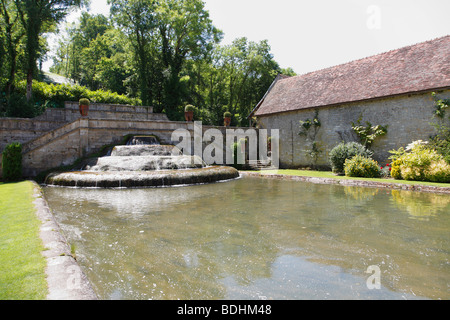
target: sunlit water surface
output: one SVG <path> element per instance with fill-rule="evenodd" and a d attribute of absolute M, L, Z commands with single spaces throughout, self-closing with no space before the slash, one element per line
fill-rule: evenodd
<path fill-rule="evenodd" d="M 76 257 L 92 284 L 100 299 L 427 299 L 449 299 L 450 273 L 449 257 L 450 199 L 449 195 L 313 184 L 300 182 L 253 178 L 245 178 L 229 182 L 195 186 L 168 188 L 106 190 L 45 187 L 45 196 L 68 241 L 75 246 Z M 370 289 L 375 283 L 376 273 L 365 273 L 370 265 L 380 269 L 381 289 Z"/>

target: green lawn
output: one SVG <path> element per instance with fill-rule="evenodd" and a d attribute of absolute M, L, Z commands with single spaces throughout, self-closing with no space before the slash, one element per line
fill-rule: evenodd
<path fill-rule="evenodd" d="M 40 222 L 35 213 L 33 193 L 34 186 L 32 182 L 27 181 L 25 182 L 4 184 L 0 182 L 0 300 L 44 300 L 47 295 L 47 285 L 45 273 L 46 261 L 41 252 L 45 249 L 39 235 Z"/>
<path fill-rule="evenodd" d="M 329 171 L 324 171 L 302 170 L 295 170 L 281 169 L 279 170 L 265 170 L 260 172 L 263 174 L 269 174 L 288 175 L 309 177 L 330 178 L 337 179 L 358 180 L 379 182 L 392 183 L 414 185 L 421 185 L 441 187 L 450 187 L 450 183 L 439 183 L 419 181 L 412 181 L 389 179 L 363 178 L 357 178 L 342 176 L 338 176 Z"/>

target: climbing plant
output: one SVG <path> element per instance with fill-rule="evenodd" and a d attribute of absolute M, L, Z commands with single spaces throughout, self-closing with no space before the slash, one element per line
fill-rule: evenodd
<path fill-rule="evenodd" d="M 435 109 L 434 113 L 437 117 L 442 118 L 444 118 L 446 109 L 449 107 L 450 103 L 450 99 L 438 99 L 435 92 L 434 93 L 433 91 L 432 96 L 435 102 Z"/>
<path fill-rule="evenodd" d="M 367 148 L 370 149 L 374 141 L 377 137 L 384 136 L 388 130 L 388 126 L 378 125 L 374 126 L 368 121 L 366 121 L 365 126 L 361 124 L 362 120 L 362 115 L 356 123 L 352 122 L 352 128 L 359 138 L 360 142 Z"/>
<path fill-rule="evenodd" d="M 319 157 L 322 152 L 322 148 L 321 147 L 320 142 L 316 141 L 316 137 L 321 126 L 321 123 L 319 117 L 319 111 L 316 109 L 314 119 L 308 119 L 299 122 L 300 124 L 300 132 L 298 133 L 300 136 L 304 136 L 307 141 L 311 141 L 311 148 L 308 150 L 306 150 L 307 154 L 311 160 L 311 167 L 315 167 L 317 163 Z"/>

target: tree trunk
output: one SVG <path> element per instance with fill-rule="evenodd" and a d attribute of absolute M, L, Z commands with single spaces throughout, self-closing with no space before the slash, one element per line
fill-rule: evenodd
<path fill-rule="evenodd" d="M 28 102 L 31 100 L 32 96 L 32 89 L 33 75 L 33 71 L 30 69 L 29 68 L 27 75 L 27 79 L 26 94 L 26 98 Z"/>

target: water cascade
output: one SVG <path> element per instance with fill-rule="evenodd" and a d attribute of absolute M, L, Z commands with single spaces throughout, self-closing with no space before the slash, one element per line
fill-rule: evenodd
<path fill-rule="evenodd" d="M 184 155 L 177 147 L 169 145 L 162 145 L 152 136 L 135 136 L 130 139 L 127 145 L 114 147 L 108 156 L 91 159 L 84 164 L 81 171 L 76 171 L 50 174 L 46 179 L 46 184 L 51 185 L 81 187 L 113 188 L 150 187 L 210 183 L 237 178 L 239 174 L 237 170 L 231 167 L 219 166 L 207 166 L 200 157 Z"/>

